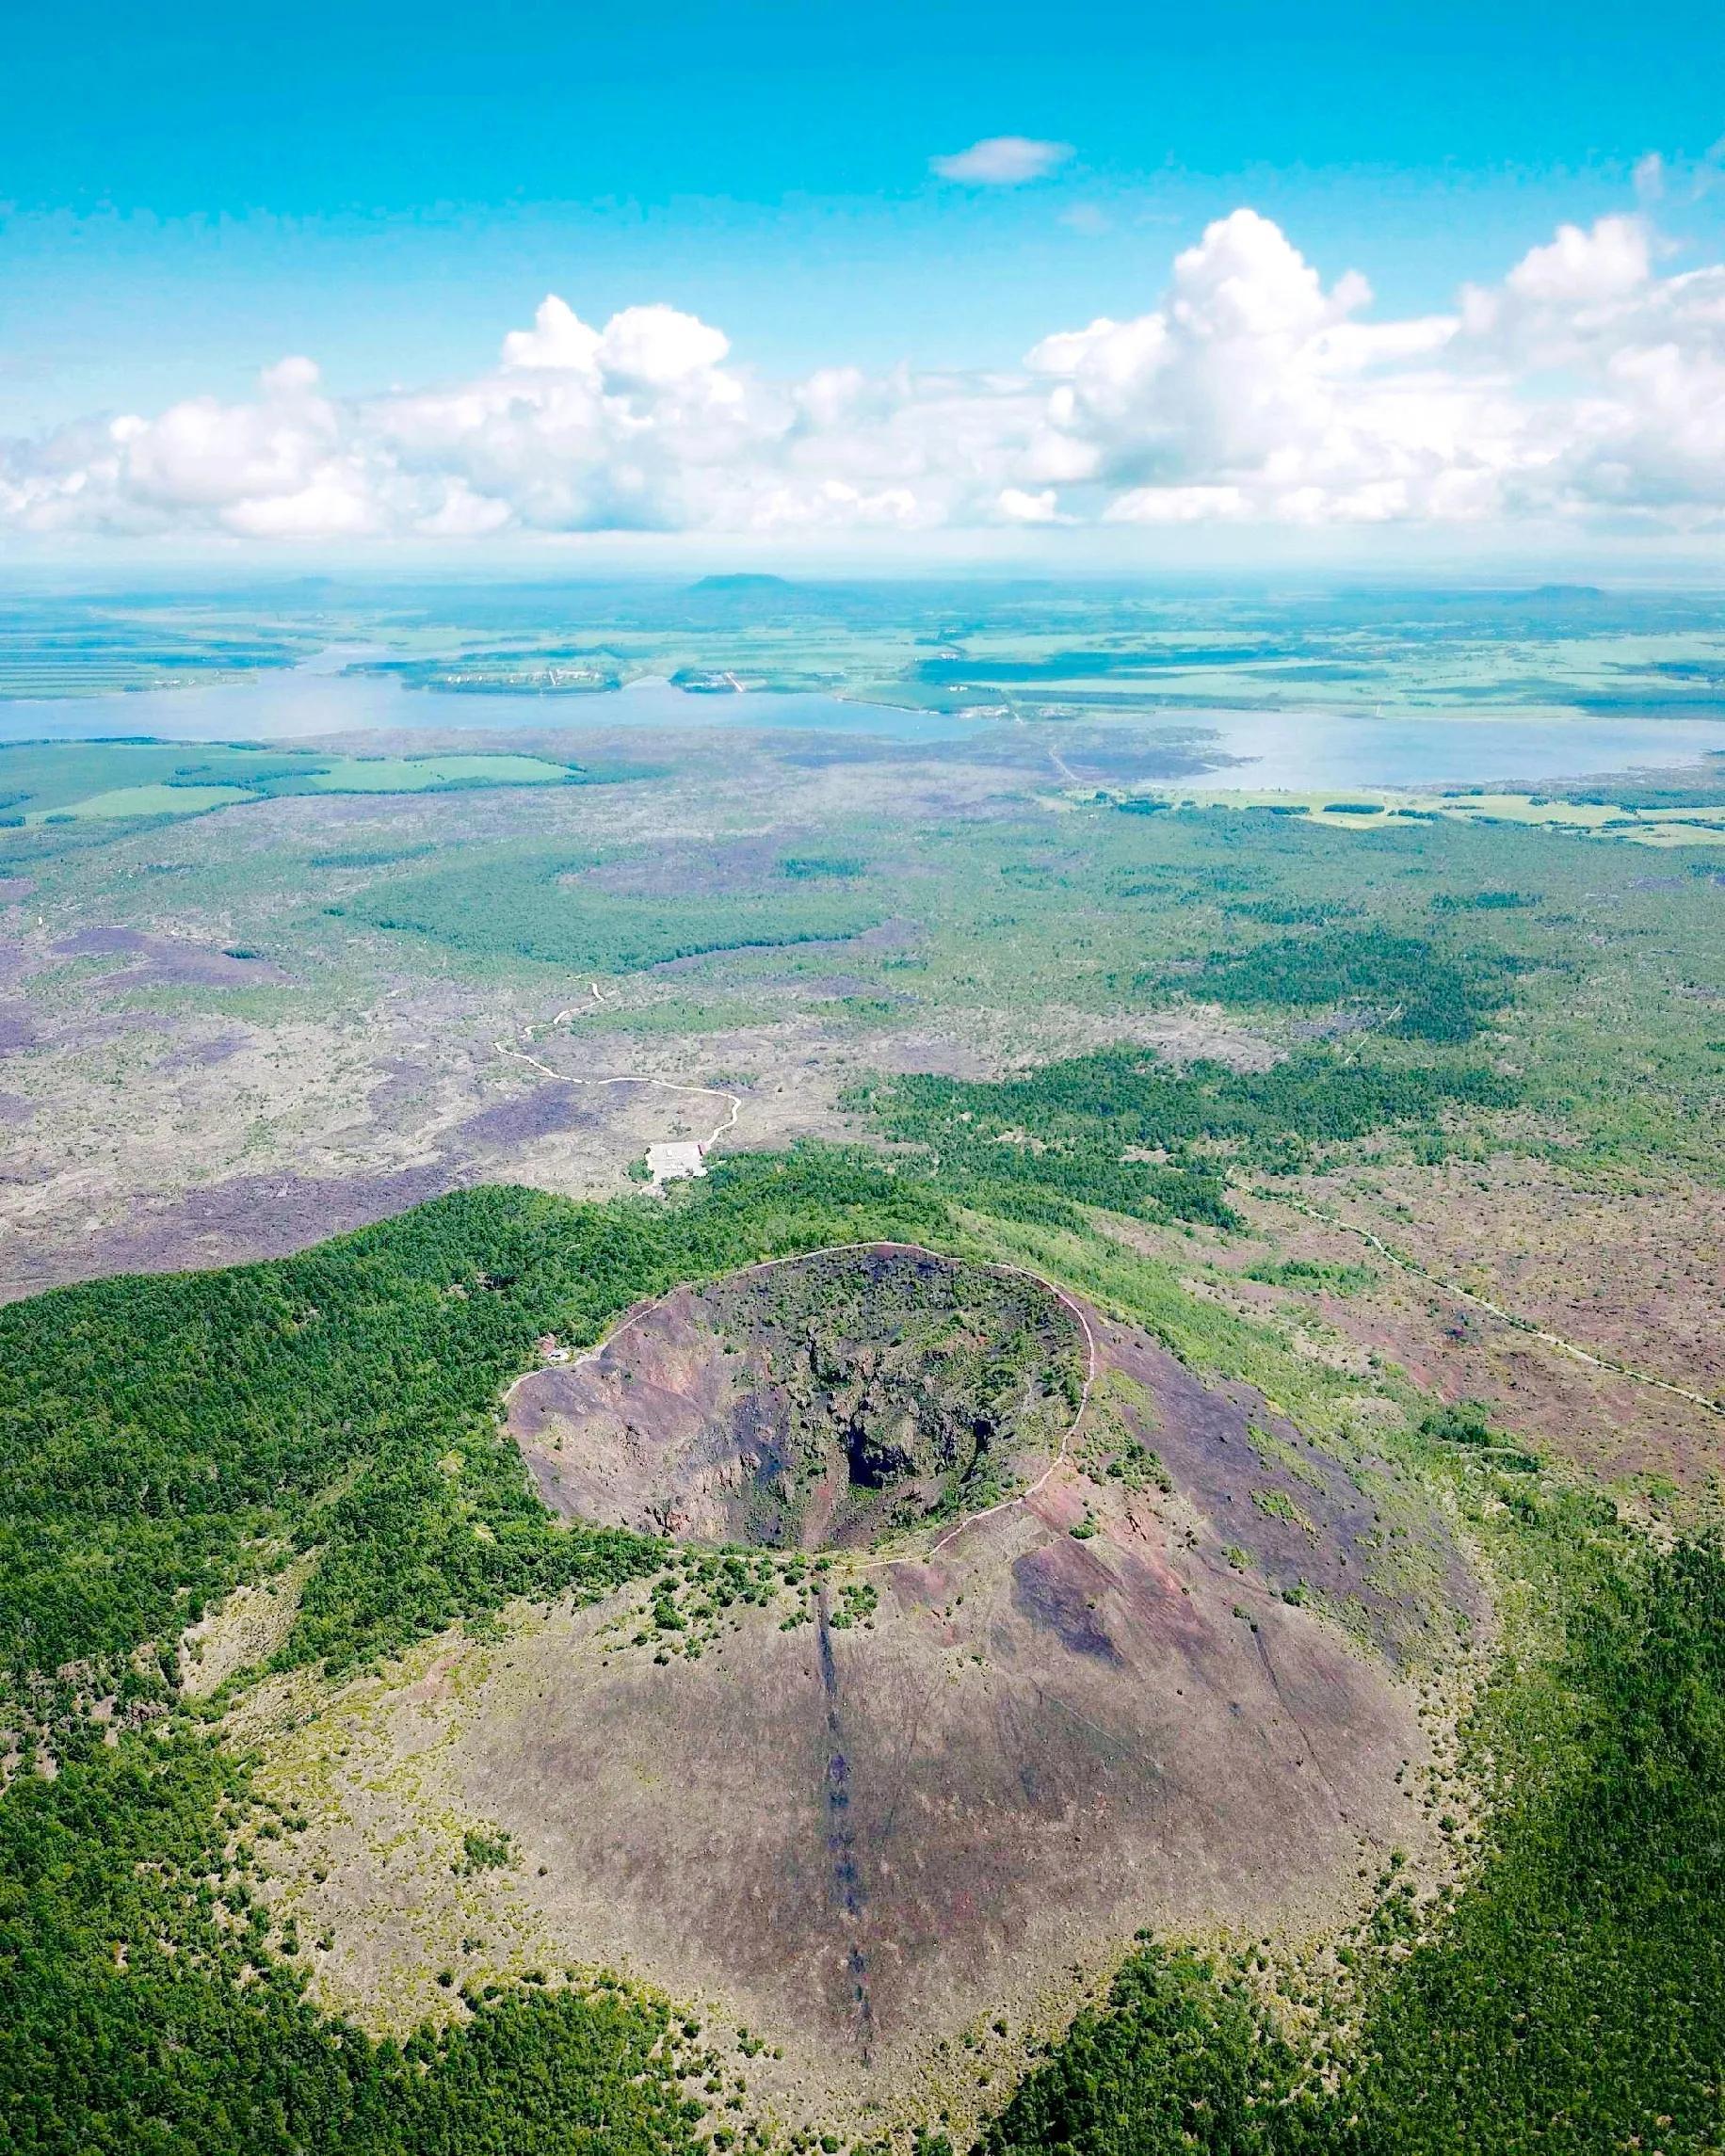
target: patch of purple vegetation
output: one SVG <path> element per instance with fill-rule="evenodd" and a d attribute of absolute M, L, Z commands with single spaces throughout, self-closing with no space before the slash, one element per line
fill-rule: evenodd
<path fill-rule="evenodd" d="M 1437 1601 L 1472 1612 L 1478 1599 L 1459 1553 L 1435 1515 L 1389 1519 L 1342 1461 L 1307 1440 L 1294 1424 L 1246 1384 L 1205 1385 L 1167 1351 L 1109 1327 L 1107 1349 L 1120 1369 L 1150 1390 L 1156 1412 L 1140 1433 L 1180 1489 L 1208 1520 L 1221 1547 L 1236 1547 L 1275 1591 L 1350 1608 L 1391 1660 L 1399 1660 L 1429 1628 Z M 1424 1573 L 1443 1588 L 1429 1597 L 1390 1582 Z M 1388 1474 L 1384 1463 L 1367 1460 L 1362 1466 Z"/>
<path fill-rule="evenodd" d="M 229 1060 L 245 1046 L 245 1037 L 238 1035 L 227 1035 L 205 1040 L 188 1043 L 173 1049 L 159 1061 L 155 1068 L 158 1072 L 167 1073 L 213 1068 Z"/>
<path fill-rule="evenodd" d="M 594 1127 L 605 1120 L 602 1098 L 572 1084 L 555 1081 L 479 1111 L 460 1123 L 458 1135 L 468 1145 L 485 1150 L 518 1145 L 567 1130 Z"/>
<path fill-rule="evenodd" d="M 1056 1543 L 1020 1557 L 1012 1566 L 1013 1607 L 1041 1629 L 1052 1632 L 1070 1651 L 1119 1667 L 1123 1660 L 1114 1640 L 1098 1621 L 1095 1612 L 1096 1587 L 1088 1576 L 1084 1554 L 1070 1543 Z M 1100 1570 L 1092 1562 L 1088 1570 Z"/>
<path fill-rule="evenodd" d="M 350 1179 L 251 1175 L 208 1186 L 169 1203 L 138 1209 L 121 1230 L 88 1238 L 84 1245 L 43 1254 L 40 1276 L 8 1284 L 8 1293 L 28 1294 L 76 1280 L 122 1274 L 205 1269 L 290 1255 L 336 1235 L 397 1215 L 472 1181 L 457 1163 L 445 1161 L 388 1174 Z"/>
<path fill-rule="evenodd" d="M 231 987 L 282 983 L 288 976 L 266 959 L 238 956 L 169 938 L 153 936 L 123 927 L 101 925 L 81 930 L 55 944 L 56 955 L 68 957 L 113 957 L 139 962 L 124 969 L 133 980 L 148 985 Z"/>
<path fill-rule="evenodd" d="M 40 1037 L 40 1030 L 34 1016 L 21 1001 L 0 1002 L 0 1055 L 7 1055 L 20 1052 L 33 1045 Z"/>

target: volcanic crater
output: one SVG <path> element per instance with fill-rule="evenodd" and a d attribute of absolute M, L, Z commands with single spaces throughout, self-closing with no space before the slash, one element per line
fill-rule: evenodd
<path fill-rule="evenodd" d="M 978 1509 L 1032 1478 L 1058 1451 L 1081 1404 L 1088 1360 L 1081 1321 L 1050 1288 L 1010 1268 L 958 1263 L 919 1248 L 886 1245 L 754 1266 L 710 1286 L 682 1288 L 625 1323 L 596 1355 L 531 1376 L 514 1392 L 509 1424 L 547 1504 L 565 1516 L 694 1539 L 809 1549 L 862 1547 L 885 1534 Z"/>
<path fill-rule="evenodd" d="M 1353 1908 L 1360 1876 L 1420 1833 L 1411 1785 L 1427 1751 L 1409 1681 L 1479 1599 L 1440 1518 L 1380 1463 L 1326 1451 L 1247 1385 L 1208 1386 L 1144 1332 L 1018 1275 L 889 1245 L 745 1271 L 640 1309 L 590 1359 L 533 1373 L 513 1390 L 508 1422 L 548 1501 L 568 1516 L 676 1534 L 737 1565 L 790 1567 L 801 1600 L 741 1594 L 698 1645 L 653 1632 L 653 1588 L 521 1616 L 500 1640 L 448 1644 L 415 1682 L 386 1683 L 323 1725 L 332 1824 L 300 1838 L 302 1923 L 325 1919 L 346 1942 L 318 1979 L 332 2001 L 376 2019 L 382 1998 L 404 2026 L 436 2004 L 439 1962 L 474 1971 L 473 1938 L 515 1939 L 512 1955 L 610 1966 L 734 2018 L 784 2054 L 754 2076 L 786 2116 L 866 2117 L 943 2099 L 963 2035 L 1008 2012 L 1015 2030 L 1055 2027 L 1078 1971 L 1101 1970 L 1134 1931 L 1308 1934 Z M 437 1838 L 449 1818 L 508 1831 L 518 1864 L 486 1878 L 482 1927 Z"/>

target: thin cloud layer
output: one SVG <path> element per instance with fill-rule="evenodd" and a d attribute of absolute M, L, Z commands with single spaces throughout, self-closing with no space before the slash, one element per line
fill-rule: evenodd
<path fill-rule="evenodd" d="M 1064 142 L 1012 136 L 983 138 L 962 152 L 930 159 L 930 169 L 939 177 L 966 185 L 1016 186 L 1046 176 L 1067 163 L 1073 154 L 1073 146 Z"/>
<path fill-rule="evenodd" d="M 1365 280 L 1349 271 L 1329 286 L 1272 221 L 1241 208 L 1176 257 L 1161 300 L 1142 315 L 1052 331 L 1009 371 L 945 374 L 830 367 L 798 381 L 770 380 L 736 358 L 720 330 L 665 304 L 630 307 L 594 327 L 556 295 L 502 341 L 496 366 L 472 380 L 361 398 L 330 396 L 311 359 L 291 356 L 265 371 L 250 401 L 192 397 L 157 414 L 91 420 L 0 447 L 0 530 L 28 536 L 218 534 L 248 539 L 482 539 L 492 534 L 638 531 L 755 534 L 1085 524 L 1507 524 L 1528 519 L 1700 532 L 1725 524 L 1725 265 L 1661 275 L 1658 235 L 1636 215 L 1564 227 L 1492 284 L 1464 287 L 1450 314 L 1377 320 Z"/>

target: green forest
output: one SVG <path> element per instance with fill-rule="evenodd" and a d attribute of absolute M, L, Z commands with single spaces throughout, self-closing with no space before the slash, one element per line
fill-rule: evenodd
<path fill-rule="evenodd" d="M 659 1562 L 660 1545 L 620 1534 L 554 1526 L 497 1425 L 497 1400 L 546 1330 L 584 1343 L 637 1297 L 730 1268 L 738 1250 L 774 1255 L 876 1234 L 928 1236 L 946 1226 L 939 1199 L 859 1155 L 814 1150 L 788 1157 L 746 1156 L 723 1165 L 698 1197 L 581 1205 L 508 1187 L 463 1192 L 289 1260 L 218 1272 L 114 1280 L 73 1288 L 0 1310 L 0 1669 L 20 1693 L 53 1697 L 111 1681 L 131 1697 L 159 1696 L 169 1673 L 142 1650 L 176 1633 L 239 1580 L 314 1546 L 323 1552 L 284 1654 L 340 1670 L 518 1595 L 602 1590 Z M 47 1674 L 72 1664 L 77 1678 L 55 1682 Z"/>
<path fill-rule="evenodd" d="M 21 1753 L 0 1810 L 0 2145 L 32 2150 L 291 2151 L 681 2151 L 701 2112 L 679 2081 L 683 2027 L 662 2003 L 613 1986 L 535 1985 L 471 2001 L 474 2017 L 397 2048 L 319 2014 L 304 2003 L 292 1934 L 273 1933 L 253 1886 L 254 1845 L 234 1830 L 248 1803 L 249 1763 L 222 1748 L 204 1709 L 178 1702 L 170 1643 L 216 1597 L 312 1546 L 322 1554 L 280 1661 L 342 1670 L 519 1595 L 593 1594 L 662 1565 L 668 1546 L 650 1538 L 555 1525 L 497 1428 L 496 1401 L 546 1328 L 586 1341 L 637 1297 L 733 1265 L 736 1252 L 786 1253 L 863 1236 L 940 1234 L 942 1205 L 856 1155 L 815 1153 L 729 1163 L 698 1195 L 584 1206 L 507 1187 L 469 1191 L 286 1261 L 214 1273 L 116 1280 L 70 1289 L 0 1310 L 1 1640 Z"/>
<path fill-rule="evenodd" d="M 1501 954 L 1445 947 L 1421 936 L 1393 934 L 1378 926 L 1362 930 L 1328 927 L 1314 935 L 1270 939 L 1244 952 L 1212 954 L 1192 981 L 1197 991 L 1228 1006 L 1286 1005 L 1299 1006 L 1362 1005 L 1376 1006 L 1391 1031 L 1418 1039 L 1451 1042 L 1473 1040 L 1486 1017 L 1504 1002 L 1515 964 Z"/>
<path fill-rule="evenodd" d="M 850 895 L 844 870 L 834 877 L 827 864 L 792 861 L 778 889 L 689 897 L 612 891 L 582 878 L 593 859 L 563 847 L 497 846 L 477 861 L 379 882 L 345 910 L 355 920 L 383 930 L 410 933 L 469 956 L 521 958 L 618 973 L 706 952 L 782 946 L 855 936 L 881 920 L 883 909 L 863 894 Z"/>
<path fill-rule="evenodd" d="M 1410 1123 L 1435 1135 L 1444 1111 L 1508 1107 L 1518 1098 L 1511 1083 L 1478 1063 L 1366 1062 L 1324 1050 L 1293 1055 L 1258 1073 L 1201 1061 L 1179 1069 L 1136 1049 L 1120 1048 L 1041 1067 L 1022 1076 L 988 1083 L 913 1073 L 856 1088 L 851 1102 L 870 1113 L 883 1134 L 927 1150 L 938 1186 L 1009 1217 L 1072 1218 L 1074 1206 L 1090 1205 L 1157 1220 L 1183 1219 L 1226 1228 L 1238 1222 L 1226 1196 L 1225 1171 L 1230 1163 L 1285 1173 L 1298 1168 L 1312 1150 Z"/>

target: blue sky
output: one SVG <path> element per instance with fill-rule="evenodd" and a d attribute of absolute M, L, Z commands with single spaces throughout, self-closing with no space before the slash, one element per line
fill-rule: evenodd
<path fill-rule="evenodd" d="M 589 315 L 660 298 L 723 323 L 761 365 L 1006 363 L 1055 322 L 1138 310 L 1153 300 L 1172 248 L 1241 200 L 1275 217 L 1327 274 L 1358 265 L 1389 306 L 1442 305 L 1463 277 L 1498 272 L 1563 217 L 1585 219 L 1627 199 L 1630 168 L 1647 151 L 1699 158 L 1725 131 L 1725 72 L 1717 8 L 1659 1 L 1627 18 L 1620 7 L 1226 5 L 1220 7 L 829 4 L 449 7 L 367 4 L 236 7 L 189 0 L 149 12 L 74 0 L 11 14 L 0 250 L 6 413 L 15 423 L 198 388 L 229 391 L 283 349 L 313 349 L 341 389 L 379 387 L 402 370 L 466 370 L 553 288 Z M 1072 163 L 1046 184 L 1010 190 L 958 187 L 932 178 L 929 157 L 1007 132 L 1072 142 Z M 1719 205 L 1706 202 L 1689 225 L 1717 231 Z"/>
<path fill-rule="evenodd" d="M 590 323 L 657 301 L 721 326 L 749 367 L 785 379 L 823 367 L 1009 368 L 1049 332 L 1154 308 L 1176 252 L 1243 203 L 1279 227 L 1325 282 L 1362 271 L 1378 312 L 1405 318 L 1450 306 L 1463 281 L 1493 282 L 1556 228 L 1634 209 L 1636 161 L 1656 152 L 1666 165 L 1656 258 L 1673 269 L 1719 258 L 1725 191 L 1711 185 L 1725 121 L 1717 6 L 1654 0 L 1630 16 L 1589 0 L 1570 7 L 1230 4 L 1213 8 L 751 0 L 637 9 L 527 3 L 491 11 L 358 0 L 236 8 L 185 0 L 157 11 L 71 1 L 12 12 L 0 202 L 0 435 L 37 435 L 84 415 L 249 394 L 258 370 L 288 353 L 312 354 L 335 398 L 475 377 L 551 291 Z M 930 161 L 1003 134 L 1072 146 L 1048 176 L 1012 187 L 943 179 Z"/>

